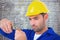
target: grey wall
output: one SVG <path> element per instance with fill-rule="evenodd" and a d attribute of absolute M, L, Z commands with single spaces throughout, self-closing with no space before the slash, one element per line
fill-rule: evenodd
<path fill-rule="evenodd" d="M 25 14 L 27 10 L 28 4 L 31 3 L 32 0 L 0 0 L 0 18 L 7 18 L 12 21 L 13 21 L 14 25 L 14 28 L 19 27 L 17 28 L 26 29 L 30 29 L 31 27 L 29 25 L 29 21 L 27 17 L 26 18 Z M 49 15 L 49 18 L 47 24 L 48 26 L 53 28 L 56 33 L 60 34 L 60 0 L 40 0 L 43 1 L 45 3 L 46 3 L 47 6 L 49 10 L 49 14 L 48 12 Z M 3 40 L 4 40 L 4 39 L 3 38 Z"/>
<path fill-rule="evenodd" d="M 1 20 L 1 15 L 2 15 L 0 12 L 0 18 Z"/>

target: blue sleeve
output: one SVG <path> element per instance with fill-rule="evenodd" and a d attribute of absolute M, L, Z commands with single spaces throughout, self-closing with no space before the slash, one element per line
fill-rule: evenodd
<path fill-rule="evenodd" d="M 27 39 L 28 40 L 33 40 L 33 39 L 35 32 L 32 30 L 28 29 L 24 29 L 21 31 L 24 31 L 26 35 Z"/>
<path fill-rule="evenodd" d="M 12 30 L 12 32 L 8 34 L 4 32 L 4 31 L 0 29 L 0 34 L 10 39 L 14 40 L 15 34 L 15 30 Z"/>

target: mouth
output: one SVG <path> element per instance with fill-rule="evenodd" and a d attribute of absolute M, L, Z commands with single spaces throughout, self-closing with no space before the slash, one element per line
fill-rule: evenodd
<path fill-rule="evenodd" d="M 37 26 L 32 26 L 33 29 L 37 28 L 35 27 Z"/>

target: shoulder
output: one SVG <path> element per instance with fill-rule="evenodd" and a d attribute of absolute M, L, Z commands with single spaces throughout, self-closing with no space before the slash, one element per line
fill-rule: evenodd
<path fill-rule="evenodd" d="M 56 34 L 54 40 L 60 40 L 60 35 Z"/>
<path fill-rule="evenodd" d="M 50 38 L 54 40 L 60 40 L 60 35 L 56 34 L 58 33 L 55 33 L 51 34 Z"/>

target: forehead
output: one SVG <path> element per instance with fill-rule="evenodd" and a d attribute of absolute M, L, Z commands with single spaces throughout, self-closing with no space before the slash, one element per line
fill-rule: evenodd
<path fill-rule="evenodd" d="M 36 18 L 43 16 L 41 15 L 34 15 L 36 16 L 31 16 L 27 18 L 35 18 L 38 17 Z"/>

